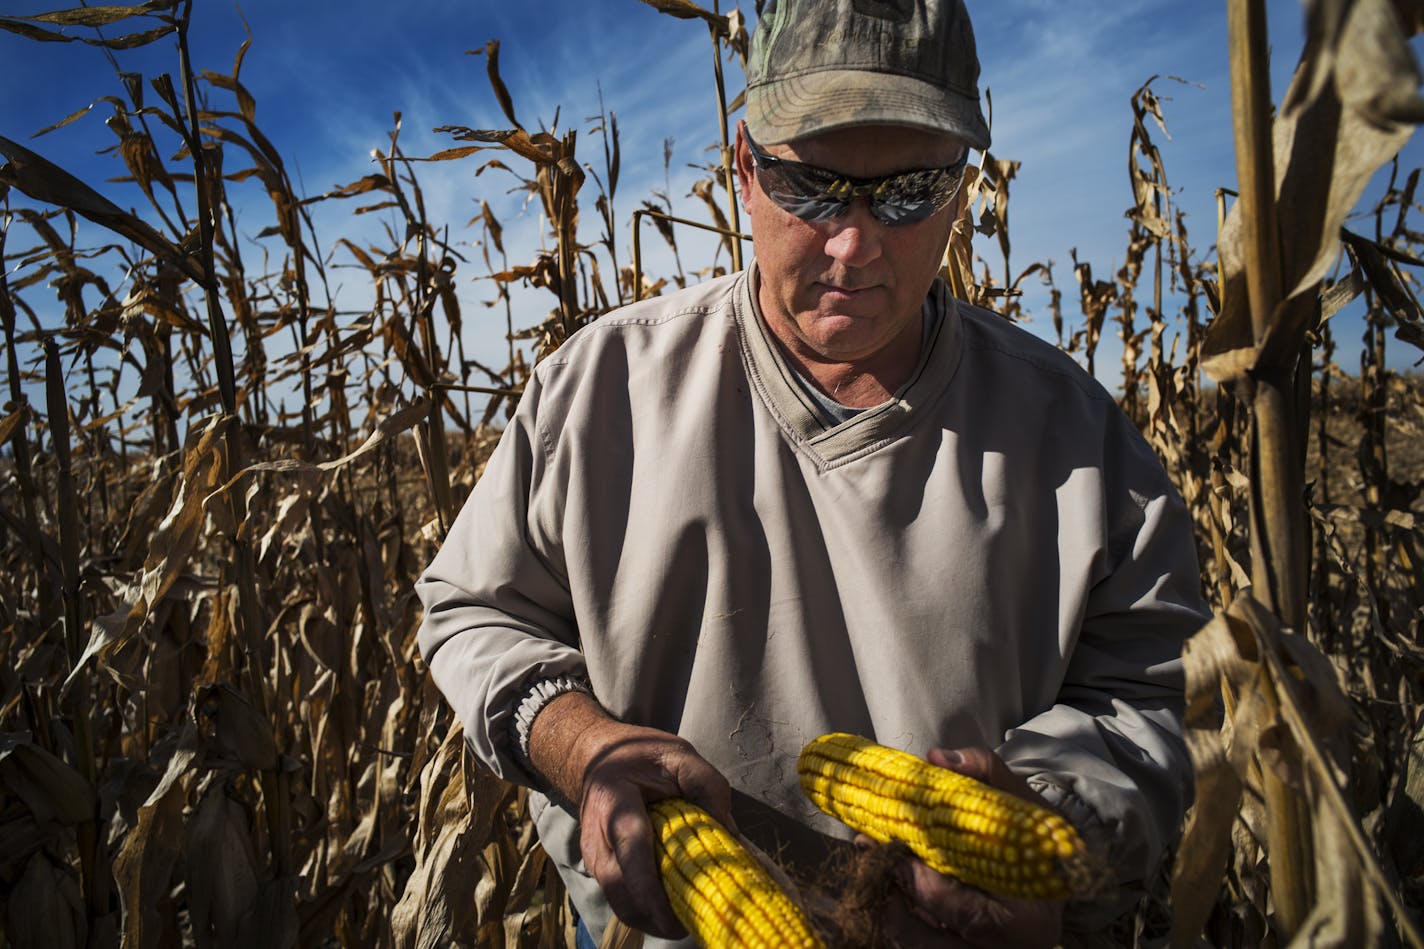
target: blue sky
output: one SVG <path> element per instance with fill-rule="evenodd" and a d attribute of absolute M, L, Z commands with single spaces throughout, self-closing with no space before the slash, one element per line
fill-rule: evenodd
<path fill-rule="evenodd" d="M 627 216 L 653 188 L 664 188 L 663 140 L 675 140 L 670 189 L 681 214 L 706 219 L 701 203 L 685 196 L 716 137 L 710 41 L 701 23 L 674 19 L 634 0 L 409 0 L 401 4 L 363 0 L 248 0 L 240 6 L 254 38 L 241 75 L 257 101 L 257 121 L 283 154 L 301 190 L 313 195 L 372 172 L 371 150 L 386 147 L 394 111 L 405 114 L 401 142 L 409 155 L 427 154 L 454 143 L 435 126 L 508 127 L 485 77 L 485 60 L 465 53 L 498 38 L 503 74 L 522 122 L 530 128 L 553 122 L 581 130 L 579 156 L 601 168 L 601 146 L 586 122 L 603 103 L 619 117 L 623 166 L 618 196 L 624 261 L 628 258 Z M 1171 140 L 1153 130 L 1198 252 L 1205 254 L 1215 239 L 1215 188 L 1234 185 L 1224 3 L 1198 0 L 970 0 L 983 68 L 982 85 L 992 94 L 995 156 L 1023 162 L 1010 202 L 1014 271 L 1036 260 L 1052 260 L 1070 324 L 1078 315 L 1069 249 L 1107 278 L 1120 264 L 1127 229 L 1129 96 L 1149 75 L 1179 76 L 1190 84 L 1158 80 Z M 123 94 L 103 51 L 79 44 L 39 43 L 0 32 L 0 132 L 67 168 L 124 206 L 140 206 L 143 199 L 104 179 L 123 173 L 117 159 L 94 154 L 115 140 L 102 123 L 110 108 L 103 104 L 65 128 L 32 140 L 29 136 L 103 95 Z M 512 180 L 492 173 L 474 178 L 474 161 L 426 165 L 418 169 L 432 215 L 459 230 L 486 198 L 504 222 L 512 263 L 529 260 L 540 239 L 537 209 L 505 193 Z M 228 73 L 243 35 L 237 6 L 224 0 L 197 0 L 193 36 L 195 65 Z M 1297 0 L 1269 0 L 1274 95 L 1280 100 L 1301 45 L 1301 9 Z M 122 68 L 150 76 L 178 69 L 170 40 L 117 55 Z M 502 351 L 500 319 L 466 331 L 477 353 Z M 64 0 L 0 0 L 0 15 L 32 14 L 64 5 Z M 521 296 L 520 326 L 538 321 L 553 298 Z M 354 227 L 348 208 L 333 208 L 325 246 Z M 1052 326 L 1035 290 L 1032 330 L 1050 336 Z M 264 199 L 254 189 L 251 232 L 266 226 Z M 1424 163 L 1417 138 L 1406 147 L 1405 169 Z M 472 301 L 489 297 L 488 287 L 469 281 L 462 292 Z M 1117 358 L 1107 342 L 1099 356 L 1100 376 Z M 1358 337 L 1358 317 L 1336 328 L 1340 337 Z M 582 224 L 585 240 L 599 231 L 589 208 Z M 728 83 L 740 87 L 740 70 L 729 65 Z M 754 18 L 753 0 L 742 0 L 742 13 Z M 690 252 L 687 263 L 707 262 Z"/>

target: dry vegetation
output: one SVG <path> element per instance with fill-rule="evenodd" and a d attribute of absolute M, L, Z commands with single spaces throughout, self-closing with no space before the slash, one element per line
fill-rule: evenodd
<path fill-rule="evenodd" d="M 107 99 L 118 159 L 151 202 L 142 215 L 122 210 L 42 157 L 0 138 L 0 296 L 7 390 L 0 437 L 0 941 L 26 946 L 567 945 L 572 930 L 559 884 L 524 815 L 524 796 L 475 765 L 415 654 L 419 610 L 411 588 L 498 436 L 497 424 L 539 356 L 619 302 L 663 288 L 625 253 L 616 119 L 593 120 L 594 165 L 575 131 L 530 132 L 518 123 L 493 42 L 484 51 L 493 90 L 513 129 L 454 129 L 451 150 L 417 159 L 403 153 L 396 128 L 375 172 L 327 195 L 298 195 L 238 73 L 193 72 L 185 54 L 189 2 L 155 1 L 0 20 L 0 28 L 32 37 L 64 25 L 103 26 L 111 48 L 176 37 L 176 78 L 124 76 Z M 1276 124 L 1290 173 L 1271 202 L 1269 149 L 1243 145 L 1242 190 L 1213 259 L 1192 248 L 1150 131 L 1163 117 L 1150 80 L 1132 98 L 1130 223 L 1123 267 L 1105 278 L 1075 259 L 1079 314 L 1066 316 L 1055 288 L 1050 311 L 1063 346 L 1090 367 L 1105 332 L 1123 340 L 1121 401 L 1163 457 L 1199 523 L 1204 586 L 1220 614 L 1189 650 L 1199 801 L 1174 867 L 1108 941 L 1160 945 L 1175 919 L 1179 945 L 1253 946 L 1303 933 L 1332 946 L 1420 940 L 1406 919 L 1424 903 L 1424 501 L 1424 384 L 1384 369 L 1387 348 L 1424 341 L 1415 288 L 1419 169 L 1394 168 L 1385 198 L 1341 238 L 1340 228 L 1370 173 L 1398 150 L 1419 112 L 1412 82 L 1375 49 L 1364 80 L 1340 66 L 1359 56 L 1352 17 L 1393 15 L 1385 0 L 1318 5 L 1313 48 Z M 498 163 L 519 179 L 550 221 L 549 250 L 513 265 L 488 206 L 460 242 L 424 206 L 418 161 Z M 1017 163 L 985 155 L 944 269 L 959 294 L 1022 318 L 1019 285 L 1049 268 L 1008 272 L 1007 202 Z M 493 370 L 465 358 L 458 285 L 487 277 L 511 339 L 508 366 Z M 282 259 L 255 259 L 234 225 L 229 189 L 253 178 L 268 196 Z M 723 67 L 745 52 L 744 23 L 680 0 L 647 1 L 710 32 L 723 120 Z M 310 211 L 317 201 L 385 211 L 394 223 L 381 243 L 315 233 Z M 1336 366 L 1329 314 L 1361 294 L 1368 309 L 1362 365 Z M 737 229 L 720 120 L 723 160 L 694 192 L 706 226 Z M 329 291 L 334 266 L 365 272 L 371 306 L 341 313 Z M 548 316 L 524 329 L 506 290 L 523 281 L 553 295 Z M 666 194 L 641 208 L 674 251 L 680 229 Z M 1266 91 L 1244 69 L 1235 75 L 1245 122 Z M 970 248 L 971 231 L 1003 261 L 999 274 Z M 580 230 L 579 206 L 594 208 L 598 238 Z M 1397 3 L 1409 33 L 1419 26 L 1418 4 Z M 1297 160 L 1338 142 L 1325 168 Z M 1232 26 L 1247 67 L 1252 49 Z"/>

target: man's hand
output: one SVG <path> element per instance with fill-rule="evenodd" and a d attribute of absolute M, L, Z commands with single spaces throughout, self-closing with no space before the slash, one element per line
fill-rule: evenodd
<path fill-rule="evenodd" d="M 887 903 L 885 925 L 892 940 L 901 946 L 985 947 L 989 949 L 1037 949 L 1056 945 L 1060 939 L 1063 904 L 1058 901 L 1028 901 L 998 897 L 939 873 L 915 858 L 905 860 L 898 869 L 897 880 L 904 897 Z M 926 758 L 933 764 L 950 769 L 1038 803 L 1046 803 L 994 753 L 983 747 L 954 750 L 933 749 Z"/>
<path fill-rule="evenodd" d="M 730 829 L 735 830 L 730 813 L 731 791 L 726 779 L 682 738 L 654 729 L 625 724 L 611 717 L 590 695 L 569 692 L 551 701 L 535 719 L 530 736 L 530 758 L 535 767 L 566 798 L 577 805 L 581 830 L 580 845 L 585 866 L 598 882 L 615 914 L 625 923 L 657 937 L 678 938 L 686 934 L 667 901 L 654 861 L 653 834 L 646 803 L 679 795 L 700 805 Z"/>

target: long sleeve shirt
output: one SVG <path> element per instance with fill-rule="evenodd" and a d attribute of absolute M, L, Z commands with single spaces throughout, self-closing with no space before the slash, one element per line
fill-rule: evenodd
<path fill-rule="evenodd" d="M 794 761 L 805 742 L 825 732 L 846 730 L 923 756 L 930 747 L 990 746 L 1107 851 L 1123 895 L 1148 878 L 1179 823 L 1190 793 L 1190 765 L 1180 733 L 1182 643 L 1206 617 L 1188 513 L 1154 454 L 1103 388 L 1066 355 L 993 314 L 953 300 L 938 281 L 926 301 L 935 314 L 913 377 L 886 403 L 830 425 L 797 381 L 757 311 L 754 269 L 604 315 L 539 364 L 497 449 L 417 589 L 427 609 L 419 641 L 435 680 L 458 714 L 475 754 L 505 779 L 534 783 L 511 744 L 513 706 L 533 680 L 585 674 L 600 702 L 620 719 L 680 734 L 725 775 L 738 795 L 822 834 L 846 839 L 851 831 L 813 808 L 800 793 Z M 607 906 L 579 858 L 577 814 L 537 793 L 530 803 L 540 837 L 591 927 L 607 923 Z"/>

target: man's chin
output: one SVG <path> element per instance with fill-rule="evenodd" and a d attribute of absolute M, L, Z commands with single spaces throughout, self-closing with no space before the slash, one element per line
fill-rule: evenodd
<path fill-rule="evenodd" d="M 854 361 L 862 358 L 876 350 L 873 327 L 869 321 L 859 318 L 833 317 L 834 325 L 828 325 L 828 321 L 818 321 L 815 331 L 806 337 L 807 341 L 823 358 L 834 361 Z"/>

